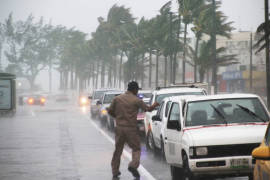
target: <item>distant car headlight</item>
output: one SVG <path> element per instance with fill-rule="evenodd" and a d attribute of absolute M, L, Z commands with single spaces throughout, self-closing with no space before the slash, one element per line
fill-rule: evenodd
<path fill-rule="evenodd" d="M 80 100 L 81 104 L 86 104 L 87 102 L 87 98 L 85 97 L 81 97 Z"/>
<path fill-rule="evenodd" d="M 208 154 L 208 152 L 207 147 L 196 147 L 196 155 L 199 156 L 204 156 Z"/>
<path fill-rule="evenodd" d="M 107 110 L 105 109 L 104 109 L 100 112 L 104 115 L 108 114 L 107 113 Z"/>
<path fill-rule="evenodd" d="M 40 101 L 41 103 L 45 103 L 46 99 L 45 98 L 41 98 Z"/>
<path fill-rule="evenodd" d="M 34 103 L 34 99 L 33 98 L 29 98 L 28 100 L 28 104 L 32 105 Z"/>

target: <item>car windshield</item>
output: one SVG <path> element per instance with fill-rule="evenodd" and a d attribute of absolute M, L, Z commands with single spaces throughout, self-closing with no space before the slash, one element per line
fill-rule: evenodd
<path fill-rule="evenodd" d="M 106 94 L 104 98 L 103 104 L 109 104 L 113 101 L 114 97 L 120 95 L 118 94 Z"/>
<path fill-rule="evenodd" d="M 168 97 L 177 96 L 193 95 L 204 95 L 204 93 L 202 92 L 182 92 L 180 93 L 176 93 L 162 94 L 156 96 L 156 100 L 154 100 L 160 104 L 164 98 Z"/>
<path fill-rule="evenodd" d="M 190 126 L 213 125 L 218 124 L 239 123 L 262 122 L 268 122 L 269 118 L 264 107 L 261 103 L 258 98 L 241 98 L 237 99 L 228 99 L 208 100 L 204 101 L 192 102 L 188 103 L 186 117 L 185 126 Z"/>
<path fill-rule="evenodd" d="M 101 99 L 104 94 L 106 91 L 95 91 L 93 98 L 94 99 Z"/>

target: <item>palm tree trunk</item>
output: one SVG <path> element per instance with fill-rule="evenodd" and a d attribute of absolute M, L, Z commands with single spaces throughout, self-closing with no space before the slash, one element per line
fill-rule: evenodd
<path fill-rule="evenodd" d="M 152 82 L 152 49 L 150 49 L 149 62 L 149 80 L 148 84 L 149 88 L 151 88 Z"/>
<path fill-rule="evenodd" d="M 141 75 L 141 88 L 145 87 L 144 86 L 144 61 L 145 55 L 143 52 L 142 57 L 142 65 L 141 69 L 142 67 L 141 72 L 142 72 Z"/>
<path fill-rule="evenodd" d="M 71 67 L 70 76 L 70 89 L 73 89 L 74 85 L 73 71 Z"/>
<path fill-rule="evenodd" d="M 203 71 L 200 67 L 199 72 L 200 78 L 199 76 L 200 80 L 200 84 L 201 83 L 204 81 L 205 71 Z"/>
<path fill-rule="evenodd" d="M 78 74 L 79 73 L 75 72 L 75 78 L 74 83 L 75 81 L 74 86 L 74 88 L 72 89 L 77 89 L 78 81 Z"/>
<path fill-rule="evenodd" d="M 95 84 L 95 76 L 96 78 L 95 73 L 96 69 L 95 68 L 95 62 L 93 62 L 92 67 L 92 85 L 94 88 Z"/>
<path fill-rule="evenodd" d="M 159 59 L 158 50 L 156 53 L 156 87 L 160 86 L 159 85 L 159 81 L 158 83 L 159 80 L 158 77 L 159 69 L 158 71 L 159 67 Z"/>
<path fill-rule="evenodd" d="M 104 88 L 105 80 L 105 63 L 103 59 L 101 66 L 101 80 L 100 78 L 101 82 L 100 83 L 102 88 Z"/>
<path fill-rule="evenodd" d="M 114 81 L 113 86 L 115 89 L 117 82 L 117 66 L 118 62 L 116 56 L 114 59 L 115 63 L 114 64 L 114 72 L 113 70 L 114 77 Z"/>
<path fill-rule="evenodd" d="M 63 84 L 62 85 L 63 81 L 63 78 L 62 80 L 63 76 L 62 71 L 59 71 L 60 75 L 59 80 L 60 85 L 59 89 L 62 90 Z"/>
<path fill-rule="evenodd" d="M 65 78 L 64 83 L 65 83 L 64 88 L 66 91 L 68 89 L 68 85 L 69 79 L 68 80 L 69 76 L 69 72 L 67 71 L 65 71 L 64 75 L 65 73 L 64 78 Z"/>
<path fill-rule="evenodd" d="M 110 64 L 107 68 L 108 73 L 107 80 L 107 87 L 110 87 L 111 83 L 111 69 Z"/>
<path fill-rule="evenodd" d="M 194 83 L 198 82 L 197 81 L 197 66 L 198 52 L 199 38 L 200 37 L 196 37 L 195 53 L 194 64 Z"/>
<path fill-rule="evenodd" d="M 177 61 L 177 55 L 179 48 L 180 43 L 179 42 L 180 40 L 179 39 L 181 27 L 181 16 L 179 12 L 178 15 L 178 20 L 179 18 L 177 33 L 176 45 L 175 49 L 173 62 L 172 77 L 173 81 L 172 79 L 173 82 L 171 83 L 175 84 L 176 82 L 176 72 L 177 64 L 176 59 Z"/>
<path fill-rule="evenodd" d="M 122 80 L 121 77 L 122 79 L 122 70 L 123 56 L 123 52 L 122 50 L 120 58 L 119 71 L 119 88 L 121 88 L 121 84 Z"/>
<path fill-rule="evenodd" d="M 96 82 L 95 87 L 98 88 L 98 82 L 100 70 L 99 71 L 100 67 L 99 63 L 100 64 L 98 59 L 96 69 Z"/>
<path fill-rule="evenodd" d="M 135 81 L 139 80 L 138 79 L 138 75 L 139 75 L 138 71 L 139 69 L 138 64 L 139 58 L 137 55 L 135 58 Z"/>
<path fill-rule="evenodd" d="M 186 54 L 186 41 L 187 37 L 186 39 L 187 31 L 187 23 L 185 24 L 184 37 L 184 50 L 183 55 L 182 70 L 183 74 L 182 78 L 182 82 L 185 83 L 185 68 Z"/>
<path fill-rule="evenodd" d="M 167 85 L 167 56 L 165 56 L 165 60 L 164 73 L 164 87 L 168 86 Z"/>

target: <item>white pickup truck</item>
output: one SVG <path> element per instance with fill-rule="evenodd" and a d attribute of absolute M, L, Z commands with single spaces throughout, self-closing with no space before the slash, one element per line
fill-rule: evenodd
<path fill-rule="evenodd" d="M 161 103 L 163 99 L 167 97 L 178 96 L 200 95 L 205 95 L 207 94 L 204 88 L 198 88 L 195 86 L 189 86 L 185 87 L 181 86 L 182 87 L 173 86 L 171 87 L 167 87 L 158 89 L 152 92 L 152 95 L 150 99 L 149 105 L 151 105 L 155 102 Z M 146 142 L 147 148 L 151 150 L 155 150 L 155 146 L 154 134 L 156 134 L 156 133 L 152 131 L 155 131 L 155 128 L 152 122 L 152 118 L 157 112 L 158 107 L 157 109 L 151 112 L 146 112 L 145 118 L 144 119 Z"/>
<path fill-rule="evenodd" d="M 251 157 L 252 150 L 259 145 L 263 138 L 270 116 L 263 102 L 257 95 L 247 94 L 229 94 L 225 95 L 215 95 L 195 97 L 189 97 L 185 98 L 175 97 L 171 98 L 171 103 L 167 120 L 164 124 L 164 152 L 167 163 L 170 164 L 172 180 L 193 179 L 197 177 L 207 177 L 248 176 L 251 180 L 255 161 Z"/>

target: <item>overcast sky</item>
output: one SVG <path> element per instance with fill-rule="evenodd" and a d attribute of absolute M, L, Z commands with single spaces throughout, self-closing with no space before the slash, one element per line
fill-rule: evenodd
<path fill-rule="evenodd" d="M 95 31 L 98 25 L 97 18 L 101 16 L 106 18 L 108 11 L 114 4 L 123 5 L 131 10 L 134 17 L 138 18 L 144 17 L 148 19 L 157 15 L 159 10 L 168 0 L 0 0 L 0 23 L 3 23 L 8 16 L 10 12 L 13 12 L 13 16 L 15 20 L 25 20 L 30 13 L 38 20 L 42 15 L 46 22 L 52 21 L 53 25 L 63 25 L 69 28 L 74 27 L 77 29 L 89 34 Z M 264 5 L 263 0 L 222 0 L 222 5 L 221 9 L 229 19 L 227 20 L 235 22 L 233 25 L 238 32 L 240 30 L 245 31 L 255 31 L 257 27 L 264 19 L 264 11 L 263 9 Z M 44 70 L 35 82 L 48 82 L 48 73 Z M 59 74 L 54 71 L 53 80 L 54 83 L 53 88 L 55 91 L 58 87 Z M 48 89 L 48 83 L 42 84 L 44 90 Z M 176 0 L 173 0 L 173 9 L 176 9 Z"/>
<path fill-rule="evenodd" d="M 48 21 L 51 20 L 53 24 L 61 24 L 68 27 L 76 27 L 77 29 L 89 34 L 95 30 L 98 24 L 97 19 L 99 16 L 106 17 L 108 11 L 114 4 L 123 5 L 126 7 L 130 8 L 133 15 L 138 18 L 144 17 L 149 18 L 154 17 L 158 12 L 161 6 L 165 4 L 169 0 L 0 0 L 0 22 L 3 22 L 7 17 L 10 12 L 13 12 L 14 18 L 17 19 L 25 19 L 31 13 L 38 18 L 42 16 Z M 249 30 L 255 31 L 257 26 L 263 21 L 264 17 L 263 5 L 263 0 L 222 0 L 222 5 L 221 10 L 229 17 L 229 21 L 234 21 L 234 27 L 238 30 Z M 174 7 L 176 7 L 176 0 L 173 0 Z"/>

